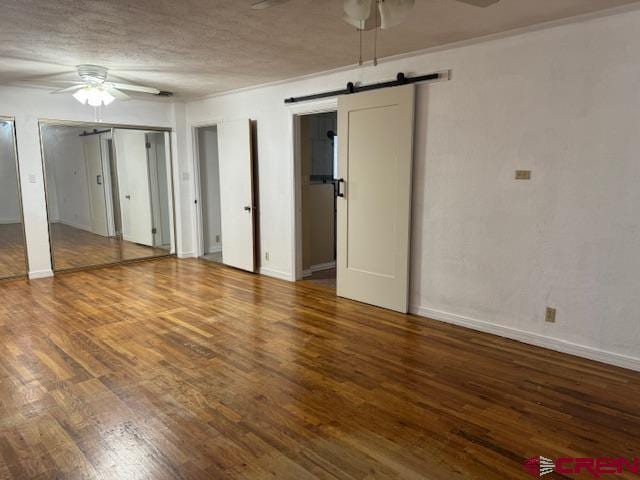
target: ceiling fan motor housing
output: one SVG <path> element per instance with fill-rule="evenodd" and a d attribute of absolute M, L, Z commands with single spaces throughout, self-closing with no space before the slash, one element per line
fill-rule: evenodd
<path fill-rule="evenodd" d="M 96 65 L 85 64 L 77 66 L 78 73 L 80 77 L 85 83 L 93 85 L 98 85 L 103 84 L 107 77 L 108 69 L 104 67 Z"/>

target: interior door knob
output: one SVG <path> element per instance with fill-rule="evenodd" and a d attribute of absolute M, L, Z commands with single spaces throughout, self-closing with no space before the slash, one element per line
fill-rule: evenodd
<path fill-rule="evenodd" d="M 244 209 L 245 211 L 249 211 L 249 212 L 251 211 L 251 207 L 249 206 L 245 206 Z"/>
<path fill-rule="evenodd" d="M 131 196 L 130 195 L 126 195 L 125 198 L 129 200 L 131 199 Z"/>

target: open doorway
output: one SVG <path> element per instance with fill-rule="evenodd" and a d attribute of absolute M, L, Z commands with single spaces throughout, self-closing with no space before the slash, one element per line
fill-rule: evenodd
<path fill-rule="evenodd" d="M 202 258 L 222 264 L 222 252 L 221 201 L 218 132 L 217 125 L 196 128 L 196 135 L 198 158 L 200 197 L 202 224 L 201 232 Z"/>
<path fill-rule="evenodd" d="M 299 139 L 300 177 L 301 223 L 302 281 L 334 289 L 336 288 L 336 222 L 337 206 L 336 202 L 337 174 L 337 111 L 303 115 L 299 119 Z"/>

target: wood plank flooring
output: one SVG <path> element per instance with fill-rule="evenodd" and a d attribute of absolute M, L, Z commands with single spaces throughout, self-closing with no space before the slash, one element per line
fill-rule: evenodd
<path fill-rule="evenodd" d="M 24 236 L 22 224 L 18 223 L 12 223 L 10 224 L 0 224 L 0 279 L 26 275 L 25 249 L 24 244 Z"/>
<path fill-rule="evenodd" d="M 498 479 L 531 478 L 520 466 L 525 458 L 542 455 L 546 457 L 635 456 L 640 453 L 640 374 L 418 317 L 402 315 L 334 297 L 329 290 L 250 275 L 205 261 L 168 259 L 69 274 L 29 283 L 23 280 L 0 284 L 0 479 L 98 478 L 103 479 L 432 479 Z"/>

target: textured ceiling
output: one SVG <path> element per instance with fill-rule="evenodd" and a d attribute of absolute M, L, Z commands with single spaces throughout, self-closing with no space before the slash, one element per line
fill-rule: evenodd
<path fill-rule="evenodd" d="M 184 98 L 230 90 L 354 64 L 357 60 L 358 36 L 355 30 L 342 21 L 342 0 L 292 0 L 286 4 L 260 11 L 249 9 L 254 0 L 93 0 L 0 0 L 0 84 L 42 85 L 53 88 L 63 86 L 61 80 L 76 79 L 68 72 L 81 63 L 95 63 L 109 67 L 113 76 L 171 91 Z M 450 0 L 417 0 L 412 18 L 401 26 L 379 33 L 379 57 L 388 56 L 464 40 L 557 19 L 633 3 L 638 0 L 503 0 L 492 7 L 481 9 Z M 369 47 L 372 33 L 366 33 L 365 44 Z M 371 57 L 371 48 L 365 48 L 366 59 Z"/>

